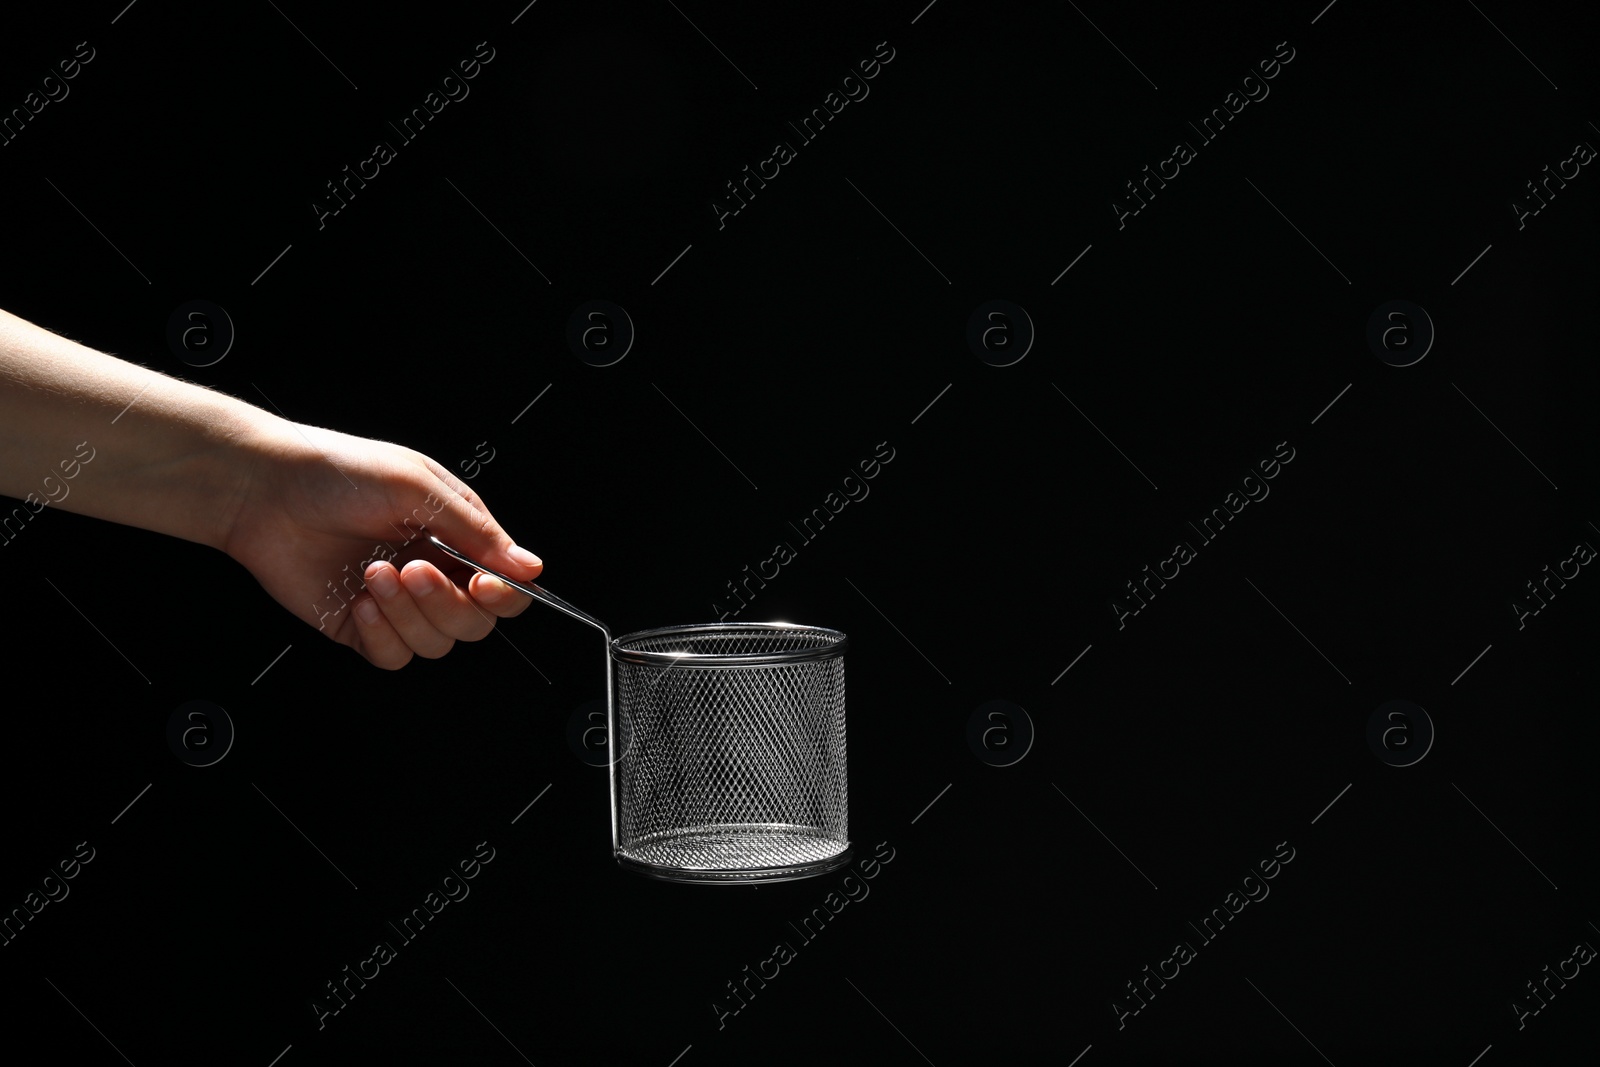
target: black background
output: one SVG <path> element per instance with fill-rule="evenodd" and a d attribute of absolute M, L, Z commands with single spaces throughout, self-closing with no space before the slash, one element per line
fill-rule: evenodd
<path fill-rule="evenodd" d="M 496 457 L 472 481 L 506 529 L 545 559 L 544 585 L 623 631 L 714 618 L 712 603 L 884 441 L 895 458 L 740 617 L 818 623 L 848 632 L 851 834 L 861 857 L 894 850 L 869 889 L 720 1029 L 714 1003 L 839 884 L 839 876 L 752 889 L 661 885 L 621 873 L 609 857 L 605 777 L 567 746 L 568 716 L 603 692 L 603 654 L 592 632 L 539 606 L 443 658 L 384 673 L 309 630 L 219 552 L 49 508 L 3 549 L 8 610 L 2 907 L 9 912 L 82 840 L 96 859 L 0 953 L 8 1045 L 48 1049 L 50 1062 L 753 1063 L 1234 1063 L 1592 1063 L 1598 978 L 1585 969 L 1521 1029 L 1510 1002 L 1582 941 L 1600 942 L 1594 847 L 1595 594 L 1588 567 L 1520 631 L 1511 600 L 1597 531 L 1593 468 L 1594 176 L 1588 166 L 1520 229 L 1511 202 L 1582 140 L 1594 144 L 1593 39 L 1571 5 L 1230 4 L 770 5 L 758 16 L 702 4 L 207 5 L 91 4 L 0 27 L 0 106 L 9 111 L 84 39 L 96 57 L 0 154 L 5 308 L 89 345 L 320 425 L 407 444 L 454 468 L 487 441 Z M 471 889 L 320 1030 L 311 1003 L 483 840 L 496 851 Z M 1113 599 L 1283 441 L 1295 450 L 1270 489 L 1119 631 Z M 1124 1029 L 1111 1003 L 1283 841 L 1294 861 Z M 311 204 L 483 40 L 496 58 L 321 230 Z M 1121 230 L 1111 203 L 1284 40 L 1295 58 Z M 225 306 L 238 334 L 225 360 L 193 369 L 166 347 L 167 316 L 191 298 Z M 1365 343 L 1368 314 L 1395 298 L 1426 307 L 1438 338 L 1420 364 L 1389 367 Z M 594 298 L 626 307 L 638 337 L 621 363 L 590 367 L 563 340 L 572 309 Z M 1038 337 L 1021 363 L 991 367 L 966 346 L 968 314 L 991 298 L 1026 307 Z M 166 744 L 168 715 L 195 698 L 225 707 L 238 733 L 221 763 L 186 767 Z M 1020 764 L 988 767 L 967 746 L 968 715 L 993 698 L 1025 707 L 1038 735 Z M 1425 707 L 1438 735 L 1421 763 L 1388 767 L 1366 743 L 1368 716 L 1391 698 Z M 813 144 L 787 130 L 885 40 L 895 56 Z M 798 157 L 720 229 L 711 202 L 780 140 Z"/>

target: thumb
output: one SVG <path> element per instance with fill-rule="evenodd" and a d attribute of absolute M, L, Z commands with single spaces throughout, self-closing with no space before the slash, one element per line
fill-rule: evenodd
<path fill-rule="evenodd" d="M 425 526 L 449 545 L 487 566 L 520 581 L 531 581 L 542 572 L 542 560 L 532 552 L 517 545 L 486 509 L 456 493 L 447 490 L 430 494 L 425 506 L 433 513 Z"/>

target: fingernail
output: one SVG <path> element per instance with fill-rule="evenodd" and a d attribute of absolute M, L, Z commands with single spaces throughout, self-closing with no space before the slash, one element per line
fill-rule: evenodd
<path fill-rule="evenodd" d="M 519 546 L 513 546 L 507 551 L 508 556 L 516 562 L 526 567 L 542 566 L 542 560 L 531 552 Z"/>
<path fill-rule="evenodd" d="M 510 592 L 510 587 L 498 579 L 485 576 L 483 580 L 483 595 L 490 600 L 498 600 L 503 598 Z"/>
<path fill-rule="evenodd" d="M 356 607 L 356 611 L 363 621 L 369 624 L 376 624 L 382 615 L 375 601 L 369 598 L 358 603 Z"/>
<path fill-rule="evenodd" d="M 435 579 L 427 570 L 420 566 L 413 569 L 417 575 L 412 581 L 416 595 L 421 596 L 427 596 L 436 590 L 437 586 Z"/>
<path fill-rule="evenodd" d="M 368 579 L 367 584 L 379 595 L 387 599 L 395 596 L 400 590 L 399 582 L 392 571 L 385 567 Z"/>

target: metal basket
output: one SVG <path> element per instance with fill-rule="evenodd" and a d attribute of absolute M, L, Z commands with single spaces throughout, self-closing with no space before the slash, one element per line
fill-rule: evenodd
<path fill-rule="evenodd" d="M 844 655 L 848 638 L 836 630 L 779 623 L 671 626 L 627 635 L 610 643 L 615 676 L 612 775 L 614 853 L 621 866 L 643 874 L 680 881 L 721 882 L 776 881 L 824 873 L 848 863 Z"/>
<path fill-rule="evenodd" d="M 607 641 L 607 699 L 613 854 L 623 869 L 669 881 L 722 884 L 782 881 L 824 874 L 849 863 L 845 721 L 844 634 L 834 630 L 783 623 L 700 624 L 645 630 L 613 639 L 604 623 L 536 585 L 518 582 L 481 565 L 433 536 L 432 543 L 453 557 L 601 631 Z"/>

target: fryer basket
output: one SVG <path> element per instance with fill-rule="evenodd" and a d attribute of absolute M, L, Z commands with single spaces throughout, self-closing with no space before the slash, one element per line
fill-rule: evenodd
<path fill-rule="evenodd" d="M 736 623 L 668 627 L 624 635 L 610 644 L 615 676 L 612 775 L 615 856 L 620 864 L 639 873 L 682 881 L 775 881 L 823 873 L 848 863 L 844 653 L 848 639 L 836 630 L 780 623 Z"/>

